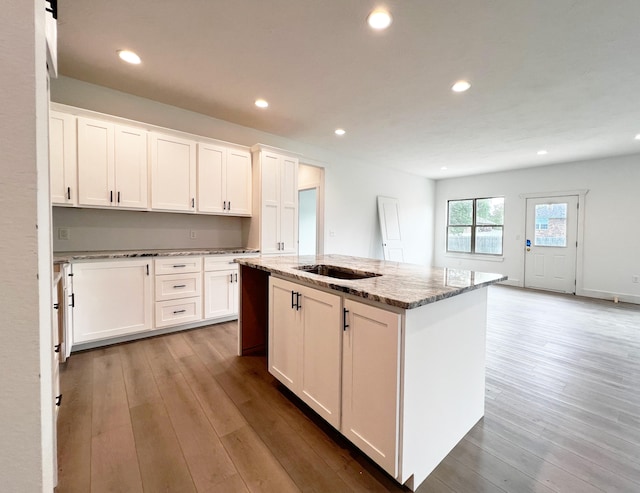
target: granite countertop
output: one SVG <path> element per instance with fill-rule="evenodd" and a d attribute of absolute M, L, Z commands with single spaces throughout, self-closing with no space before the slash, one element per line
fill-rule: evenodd
<path fill-rule="evenodd" d="M 251 267 L 282 276 L 329 288 L 363 298 L 406 309 L 411 309 L 464 293 L 471 290 L 482 288 L 507 279 L 504 275 L 455 269 L 427 267 L 419 265 L 372 259 L 338 255 L 321 255 L 317 256 L 280 256 L 238 259 L 239 264 Z M 336 266 L 348 271 L 365 271 L 379 276 L 356 280 L 338 279 L 296 269 L 299 266 L 320 264 Z"/>
<path fill-rule="evenodd" d="M 175 249 L 121 250 L 97 251 L 57 252 L 53 254 L 54 263 L 64 263 L 79 260 L 94 260 L 145 257 L 170 256 L 209 255 L 234 254 L 259 253 L 258 249 L 239 248 L 221 248 Z"/>

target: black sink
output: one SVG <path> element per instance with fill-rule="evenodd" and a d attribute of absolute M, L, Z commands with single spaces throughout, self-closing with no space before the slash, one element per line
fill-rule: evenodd
<path fill-rule="evenodd" d="M 362 271 L 343 267 L 321 264 L 316 265 L 306 265 L 295 267 L 296 269 L 315 274 L 328 277 L 347 280 L 353 280 L 364 279 L 381 276 L 380 274 Z"/>

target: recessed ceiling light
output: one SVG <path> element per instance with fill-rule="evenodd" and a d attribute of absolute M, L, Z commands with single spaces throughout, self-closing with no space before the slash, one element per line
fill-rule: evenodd
<path fill-rule="evenodd" d="M 548 154 L 548 151 L 546 150 L 539 150 L 537 153 L 537 155 L 544 155 Z"/>
<path fill-rule="evenodd" d="M 445 166 L 441 167 L 443 168 L 439 168 L 444 171 L 446 169 L 450 169 Z"/>
<path fill-rule="evenodd" d="M 640 140 L 640 134 L 638 134 L 635 136 L 635 140 Z"/>
<path fill-rule="evenodd" d="M 118 56 L 124 61 L 131 64 L 136 64 L 136 65 L 141 63 L 141 59 L 140 58 L 137 54 L 132 51 L 128 50 L 120 50 L 118 51 L 117 52 Z"/>
<path fill-rule="evenodd" d="M 337 128 L 334 133 L 339 136 L 343 136 L 346 132 L 344 129 L 340 128 Z"/>
<path fill-rule="evenodd" d="M 370 27 L 377 30 L 382 30 L 388 28 L 392 21 L 392 18 L 389 12 L 383 9 L 377 9 L 372 11 L 367 18 L 367 21 Z"/>
<path fill-rule="evenodd" d="M 266 100 L 262 99 L 258 99 L 255 101 L 255 105 L 260 108 L 266 108 L 270 105 L 269 104 Z"/>
<path fill-rule="evenodd" d="M 471 85 L 468 81 L 464 80 L 458 80 L 460 81 L 455 82 L 451 88 L 452 91 L 457 92 L 464 92 L 468 90 L 471 86 Z"/>

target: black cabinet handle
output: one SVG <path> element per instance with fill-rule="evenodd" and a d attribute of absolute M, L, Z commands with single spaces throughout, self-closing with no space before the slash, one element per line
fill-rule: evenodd
<path fill-rule="evenodd" d="M 69 306 L 73 307 L 71 308 L 75 307 L 75 293 L 70 294 L 71 302 Z"/>
<path fill-rule="evenodd" d="M 61 407 L 62 398 L 62 394 L 61 394 L 57 396 L 56 395 L 56 400 L 55 405 L 59 407 L 60 405 Z"/>
<path fill-rule="evenodd" d="M 238 280 L 238 275 L 236 272 L 234 275 L 234 280 L 237 284 Z"/>
<path fill-rule="evenodd" d="M 227 206 L 226 208 L 226 201 L 223 201 L 223 210 L 226 210 Z"/>
<path fill-rule="evenodd" d="M 292 290 L 291 293 L 291 307 L 292 309 L 296 307 L 296 304 L 294 300 L 294 297 L 296 293 Z"/>
<path fill-rule="evenodd" d="M 192 198 L 192 208 L 195 208 L 195 198 Z"/>
<path fill-rule="evenodd" d="M 149 276 L 149 264 L 146 264 L 146 275 Z"/>
<path fill-rule="evenodd" d="M 120 199 L 121 193 L 119 190 L 117 193 L 117 203 L 120 203 Z"/>
<path fill-rule="evenodd" d="M 113 192 L 111 189 L 110 194 L 110 203 L 114 202 L 113 201 Z"/>
<path fill-rule="evenodd" d="M 349 326 L 349 324 L 347 322 L 347 316 L 349 312 L 350 311 L 345 308 L 343 308 L 343 331 L 347 331 L 346 330 Z"/>
<path fill-rule="evenodd" d="M 301 293 L 297 292 L 296 293 L 296 311 L 298 311 L 301 309 L 300 300 Z"/>
<path fill-rule="evenodd" d="M 55 353 L 59 353 L 61 348 L 61 344 L 58 344 L 54 346 L 54 351 Z"/>
<path fill-rule="evenodd" d="M 186 284 L 182 284 L 178 285 L 173 285 L 173 288 L 185 288 L 186 286 Z"/>
<path fill-rule="evenodd" d="M 58 303 L 54 303 L 53 308 L 57 310 L 59 309 L 59 305 Z"/>
<path fill-rule="evenodd" d="M 173 268 L 183 268 L 187 266 L 184 264 L 175 264 L 174 263 Z"/>
<path fill-rule="evenodd" d="M 233 283 L 233 275 L 234 274 L 230 273 L 230 283 Z"/>
<path fill-rule="evenodd" d="M 181 309 L 183 310 L 179 310 L 173 311 L 173 314 L 177 314 L 186 312 L 186 309 Z"/>
<path fill-rule="evenodd" d="M 70 187 L 67 187 L 67 199 L 70 200 L 71 198 L 71 196 Z"/>
<path fill-rule="evenodd" d="M 231 203 L 229 200 L 228 205 L 228 209 L 230 212 L 231 208 Z"/>

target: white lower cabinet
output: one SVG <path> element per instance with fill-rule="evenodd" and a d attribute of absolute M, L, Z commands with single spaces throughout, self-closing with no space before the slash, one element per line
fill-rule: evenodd
<path fill-rule="evenodd" d="M 232 269 L 204 272 L 204 318 L 207 319 L 230 316 L 238 313 L 238 267 Z"/>
<path fill-rule="evenodd" d="M 342 331 L 341 326 L 341 297 L 330 293 L 280 279 L 271 277 L 269 289 L 269 371 L 329 423 L 336 428 L 340 428 L 341 354 Z"/>
<path fill-rule="evenodd" d="M 155 327 L 160 328 L 189 323 L 198 321 L 202 319 L 202 257 L 197 256 L 181 257 L 156 258 L 154 262 L 155 268 Z"/>
<path fill-rule="evenodd" d="M 398 472 L 399 407 L 400 391 L 400 340 L 401 318 L 399 314 L 351 300 L 344 299 L 344 321 L 342 361 L 342 419 L 341 432 L 392 476 L 396 477 Z"/>
<path fill-rule="evenodd" d="M 153 326 L 152 320 L 153 288 L 153 267 L 149 261 L 136 259 L 77 263 L 73 263 L 73 344 L 91 342 L 150 330 Z"/>
<path fill-rule="evenodd" d="M 394 477 L 398 476 L 399 458 L 400 358 L 401 314 L 351 300 L 335 294 L 278 278 L 269 277 L 269 343 L 268 364 L 270 373 L 291 390 L 315 411 Z"/>

